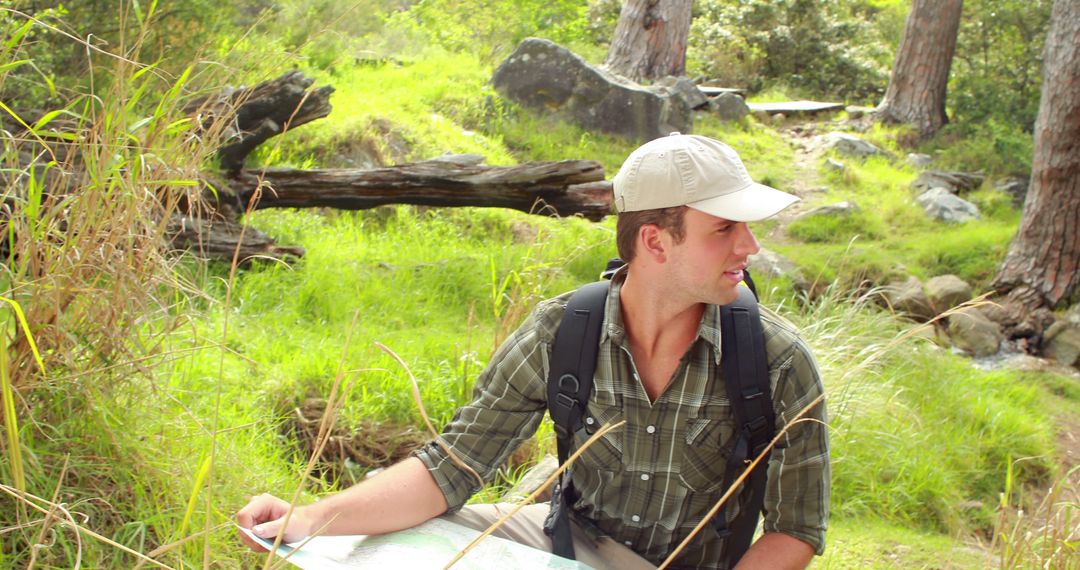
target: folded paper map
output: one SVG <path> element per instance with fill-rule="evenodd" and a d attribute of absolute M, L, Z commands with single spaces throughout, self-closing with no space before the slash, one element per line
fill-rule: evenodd
<path fill-rule="evenodd" d="M 312 538 L 298 549 L 293 545 L 281 545 L 276 553 L 299 568 L 306 570 L 332 570 L 399 567 L 411 570 L 442 569 L 480 534 L 480 532 L 442 519 L 434 519 L 413 528 L 385 535 L 369 536 L 326 536 Z M 456 570 L 490 570 L 494 568 L 522 570 L 558 569 L 573 570 L 589 570 L 590 566 L 501 538 L 488 536 L 452 567 Z M 240 529 L 269 550 L 273 542 L 255 536 L 245 529 Z"/>

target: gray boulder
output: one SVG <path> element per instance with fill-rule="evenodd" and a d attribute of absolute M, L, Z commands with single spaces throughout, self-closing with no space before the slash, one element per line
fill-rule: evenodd
<path fill-rule="evenodd" d="M 951 223 L 961 223 L 978 219 L 982 216 L 977 207 L 973 204 L 953 194 L 947 188 L 933 188 L 921 194 L 916 199 L 917 203 L 922 207 L 927 215 L 936 220 Z"/>
<path fill-rule="evenodd" d="M 796 289 L 802 292 L 810 290 L 810 283 L 796 266 L 789 260 L 780 254 L 761 247 L 759 252 L 749 257 L 749 265 L 753 276 L 764 276 L 768 278 L 778 278 L 785 277 L 791 280 Z"/>
<path fill-rule="evenodd" d="M 931 156 L 926 154 L 912 153 L 907 154 L 907 162 L 912 166 L 919 169 L 925 168 L 931 164 L 933 160 Z"/>
<path fill-rule="evenodd" d="M 729 93 L 723 93 L 711 99 L 709 104 L 711 111 L 717 115 L 722 121 L 733 121 L 741 119 L 750 113 L 750 110 L 742 97 L 737 94 L 728 92 Z M 769 115 L 765 114 L 765 118 L 759 120 L 767 120 Z"/>
<path fill-rule="evenodd" d="M 994 183 L 995 189 L 1006 193 L 1011 196 L 1014 207 L 1018 207 L 1023 206 L 1030 183 L 1029 177 L 1011 176 L 999 180 Z"/>
<path fill-rule="evenodd" d="M 551 112 L 574 121 L 584 127 L 640 140 L 648 140 L 666 135 L 673 131 L 690 132 L 692 124 L 692 112 L 686 101 L 662 87 L 647 88 L 591 65 L 575 54 L 563 47 L 544 39 L 531 38 L 525 40 L 496 70 L 492 78 L 493 86 L 503 96 L 535 109 Z"/>
<path fill-rule="evenodd" d="M 818 217 L 836 217 L 849 215 L 859 210 L 857 205 L 848 201 L 843 201 L 837 203 L 820 206 L 799 215 L 795 220 L 801 220 Z"/>
<path fill-rule="evenodd" d="M 930 278 L 926 284 L 926 293 L 929 300 L 936 312 L 940 313 L 957 306 L 972 299 L 973 290 L 971 286 L 957 276 L 949 274 Z"/>
<path fill-rule="evenodd" d="M 912 189 L 919 193 L 935 188 L 945 188 L 954 194 L 962 194 L 977 189 L 983 182 L 985 177 L 980 174 L 957 172 L 935 171 L 927 171 L 920 174 L 918 178 L 911 184 Z"/>
<path fill-rule="evenodd" d="M 894 282 L 882 288 L 881 295 L 892 310 L 903 313 L 916 320 L 925 322 L 936 316 L 922 283 L 916 277 L 909 277 L 905 282 Z"/>
<path fill-rule="evenodd" d="M 1067 366 L 1080 366 L 1080 326 L 1067 321 L 1063 320 L 1054 323 L 1046 332 L 1044 338 L 1044 354 Z"/>
<path fill-rule="evenodd" d="M 825 160 L 825 168 L 830 171 L 842 173 L 846 170 L 846 165 L 843 163 L 833 159 L 829 158 Z"/>
<path fill-rule="evenodd" d="M 848 118 L 853 120 L 862 118 L 867 115 L 871 114 L 875 111 L 874 107 L 861 106 L 855 105 L 847 105 L 844 109 L 848 115 Z"/>
<path fill-rule="evenodd" d="M 695 110 L 708 106 L 710 101 L 708 97 L 703 93 L 693 81 L 685 77 L 679 77 L 667 76 L 656 82 L 656 85 L 666 88 L 667 90 L 683 100 L 690 108 Z"/>
<path fill-rule="evenodd" d="M 1004 338 L 1000 328 L 997 324 L 985 317 L 981 311 L 968 308 L 960 311 L 950 316 L 949 321 L 948 333 L 954 345 L 958 348 L 977 357 L 989 356 L 997 353 Z"/>
<path fill-rule="evenodd" d="M 846 156 L 850 156 L 858 158 L 866 158 L 872 156 L 889 156 L 888 153 L 876 146 L 858 137 L 846 133 L 838 132 L 832 132 L 825 135 L 825 147 Z"/>

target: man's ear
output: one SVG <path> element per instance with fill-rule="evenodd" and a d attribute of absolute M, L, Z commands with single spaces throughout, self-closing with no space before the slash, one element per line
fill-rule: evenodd
<path fill-rule="evenodd" d="M 639 228 L 637 254 L 647 256 L 658 264 L 666 261 L 667 249 L 664 237 L 665 232 L 657 224 L 644 224 Z"/>

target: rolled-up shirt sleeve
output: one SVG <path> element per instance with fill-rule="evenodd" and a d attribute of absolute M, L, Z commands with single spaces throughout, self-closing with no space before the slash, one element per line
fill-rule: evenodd
<path fill-rule="evenodd" d="M 794 418 L 823 393 L 823 387 L 818 369 L 809 349 L 802 340 L 795 337 L 791 350 L 780 367 L 774 391 L 774 405 L 777 433 L 787 429 L 770 456 L 763 527 L 766 532 L 782 532 L 808 543 L 820 555 L 824 550 L 830 498 L 830 467 L 826 409 L 824 401 L 817 402 L 796 424 Z"/>
<path fill-rule="evenodd" d="M 483 478 L 485 482 L 490 480 L 498 468 L 520 443 L 533 435 L 546 410 L 546 385 L 547 357 L 550 344 L 549 329 L 543 325 L 553 321 L 551 300 L 540 304 L 521 326 L 500 346 L 476 381 L 471 402 L 458 410 L 443 432 L 443 439 L 454 455 Z M 425 464 L 446 497 L 450 513 L 460 509 L 481 486 L 474 475 L 458 465 L 437 442 L 432 441 L 412 453 Z"/>

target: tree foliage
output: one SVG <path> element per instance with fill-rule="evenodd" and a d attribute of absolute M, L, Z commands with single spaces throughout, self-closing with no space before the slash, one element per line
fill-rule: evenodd
<path fill-rule="evenodd" d="M 691 72 L 729 86 L 759 90 L 771 84 L 779 83 L 820 96 L 835 96 L 856 100 L 871 100 L 880 97 L 888 80 L 894 41 L 887 36 L 896 30 L 897 12 L 887 3 L 864 0 L 742 0 L 735 2 L 716 0 L 700 0 L 691 31 L 688 67 Z"/>
<path fill-rule="evenodd" d="M 1049 20 L 1051 0 L 966 0 L 953 65 L 952 84 L 949 89 L 949 105 L 959 123 L 977 125 L 993 119 L 1015 123 L 1028 133 L 1032 131 L 1038 109 L 1043 47 Z"/>

